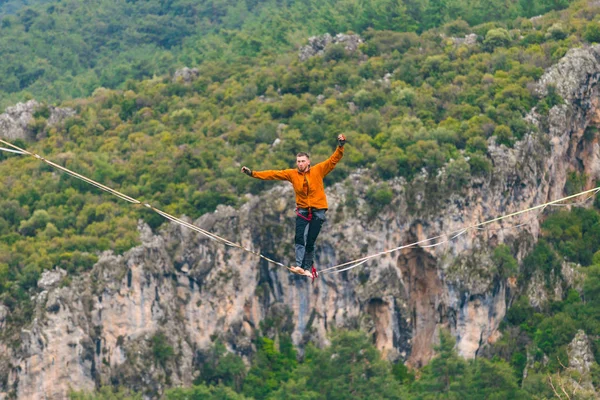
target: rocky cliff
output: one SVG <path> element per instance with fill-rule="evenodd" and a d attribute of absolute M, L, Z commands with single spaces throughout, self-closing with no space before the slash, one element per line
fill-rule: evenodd
<path fill-rule="evenodd" d="M 121 384 L 143 391 L 149 396 L 161 392 L 167 384 L 190 384 L 203 351 L 219 336 L 231 351 L 247 357 L 254 351 L 252 340 L 259 332 L 269 335 L 287 331 L 299 347 L 311 340 L 326 346 L 327 332 L 334 328 L 359 328 L 369 332 L 386 358 L 402 360 L 412 366 L 423 366 L 432 356 L 439 328 L 449 328 L 457 339 L 458 350 L 464 357 L 474 357 L 485 344 L 496 340 L 498 326 L 515 291 L 524 289 L 527 284 L 499 276 L 490 257 L 495 245 L 506 243 L 519 260 L 529 251 L 539 235 L 539 222 L 535 213 L 490 225 L 486 231 L 473 230 L 437 247 L 415 247 L 377 258 L 347 272 L 323 274 L 314 284 L 240 250 L 225 247 L 177 225 L 166 225 L 157 233 L 140 223 L 141 245 L 119 256 L 106 252 L 90 273 L 74 278 L 69 285 L 61 285 L 61 270 L 47 272 L 40 283 L 41 292 L 36 296 L 36 319 L 22 331 L 18 347 L 0 342 L 0 391 L 24 399 L 63 398 L 69 387 L 88 390 L 99 384 Z M 445 169 L 436 177 L 421 175 L 409 184 L 399 178 L 389 183 L 395 195 L 391 204 L 373 214 L 373 206 L 365 201 L 367 189 L 373 182 L 366 172 L 357 172 L 327 190 L 331 208 L 317 247 L 316 264 L 324 267 L 454 230 L 564 196 L 568 172 L 586 173 L 588 185 L 600 178 L 597 137 L 584 134 L 588 126 L 598 124 L 598 80 L 600 76 L 600 47 L 573 50 L 541 79 L 538 90 L 543 94 L 549 84 L 554 84 L 566 103 L 553 107 L 547 117 L 532 110 L 528 118 L 540 128 L 510 149 L 490 143 L 489 150 L 494 166 L 493 175 L 473 180 L 468 188 L 451 191 Z M 293 256 L 293 194 L 288 185 L 277 185 L 259 197 L 250 196 L 241 208 L 221 207 L 193 222 L 197 225 L 248 246 L 274 259 L 290 263 Z M 165 336 L 176 354 L 161 364 L 151 362 L 152 342 L 159 334 Z M 517 230 L 510 226 L 528 222 Z"/>
<path fill-rule="evenodd" d="M 12 107 L 8 107 L 3 114 L 0 114 L 0 136 L 7 139 L 12 140 L 18 139 L 27 140 L 35 139 L 36 134 L 31 128 L 31 123 L 34 122 L 36 113 L 44 114 L 45 120 L 47 126 L 52 126 L 61 122 L 65 119 L 75 115 L 75 110 L 68 108 L 60 108 L 52 106 L 46 106 L 34 100 L 31 100 L 25 103 L 19 103 Z"/>

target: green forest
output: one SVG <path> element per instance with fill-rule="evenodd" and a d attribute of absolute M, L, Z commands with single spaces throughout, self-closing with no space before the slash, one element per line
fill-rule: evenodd
<path fill-rule="evenodd" d="M 240 64 L 259 66 L 273 63 L 311 35 L 352 31 L 362 33 L 368 30 L 421 33 L 461 18 L 469 27 L 488 22 L 506 21 L 508 25 L 519 17 L 527 18 L 567 7 L 573 1 L 563 0 L 301 0 L 142 0 L 128 1 L 96 0 L 85 3 L 75 0 L 48 1 L 30 0 L 31 7 L 25 7 L 26 1 L 0 1 L 0 47 L 4 56 L 0 68 L 0 107 L 32 97 L 50 102 L 91 95 L 96 87 L 118 88 L 131 79 L 138 80 L 172 72 L 179 66 L 199 65 L 208 62 L 225 63 L 230 68 Z"/>
<path fill-rule="evenodd" d="M 271 185 L 239 174 L 242 164 L 258 170 L 291 167 L 297 151 L 308 151 L 316 163 L 332 153 L 339 132 L 348 137 L 344 160 L 327 179 L 332 185 L 360 167 L 373 183 L 367 193 L 372 215 L 390 206 L 393 195 L 388 182 L 403 177 L 408 188 L 417 174 L 428 173 L 432 197 L 442 199 L 467 190 L 471 180 L 491 177 L 494 168 L 488 153 L 488 139 L 509 147 L 535 129 L 522 119 L 534 106 L 543 117 L 563 100 L 551 86 L 544 97 L 531 88 L 534 82 L 570 49 L 600 42 L 600 8 L 589 1 L 545 0 L 305 0 L 220 0 L 32 1 L 0 2 L 0 107 L 32 98 L 43 102 L 29 127 L 37 140 L 14 143 L 97 181 L 171 213 L 196 218 L 223 204 L 240 207 L 246 193 L 259 194 Z M 551 287 L 560 273 L 561 259 L 576 263 L 586 278 L 581 291 L 566 289 L 563 300 L 534 310 L 524 294 L 514 301 L 502 325 L 502 338 L 484 356 L 467 362 L 455 353 L 450 335 L 442 334 L 436 359 L 418 372 L 383 360 L 365 335 L 358 332 L 333 332 L 329 348 L 308 347 L 301 357 L 289 342 L 289 333 L 255 339 L 258 351 L 249 367 L 216 341 L 210 363 L 200 371 L 195 387 L 168 389 L 165 399 L 278 399 L 355 398 L 459 399 L 554 398 L 551 381 L 559 388 L 565 376 L 566 348 L 580 328 L 590 336 L 597 363 L 600 357 L 600 273 L 600 201 L 591 208 L 551 213 L 544 218 L 542 239 L 520 264 L 508 248 L 499 245 L 494 253 L 500 275 L 513 274 L 522 282 L 541 270 Z M 164 223 L 162 217 L 116 199 L 31 158 L 0 152 L 0 299 L 10 310 L 1 338 L 15 339 L 34 314 L 31 299 L 42 271 L 58 266 L 69 272 L 63 284 L 94 266 L 100 252 L 110 249 L 120 254 L 138 244 L 137 220 L 144 219 L 154 230 Z M 298 52 L 309 36 L 327 33 L 358 33 L 365 41 L 355 53 L 333 44 L 321 55 L 300 62 Z M 91 394 L 73 392 L 72 399 L 142 398 L 116 385 Z M 78 113 L 61 125 L 49 126 L 50 106 L 71 107 Z M 173 356 L 171 348 L 158 338 L 153 343 L 156 364 Z M 172 79 L 175 71 L 184 66 L 198 68 L 198 77 L 189 82 Z M 583 178 L 573 173 L 568 180 L 568 194 L 582 190 Z M 600 389 L 600 371 L 594 363 L 593 385 Z M 472 33 L 477 39 L 470 45 L 459 40 Z M 522 376 L 529 358 L 533 364 L 525 381 Z M 598 133 L 585 132 L 590 141 Z"/>

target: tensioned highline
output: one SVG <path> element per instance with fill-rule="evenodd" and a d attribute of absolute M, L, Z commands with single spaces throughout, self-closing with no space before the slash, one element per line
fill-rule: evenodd
<path fill-rule="evenodd" d="M 448 242 L 462 235 L 470 230 L 488 230 L 481 227 L 535 210 L 542 210 L 549 206 L 575 205 L 573 203 L 565 204 L 560 203 L 587 194 L 591 195 L 578 204 L 584 203 L 600 191 L 600 187 L 591 189 L 522 210 L 504 215 L 459 229 L 383 251 L 323 269 L 317 272 L 324 273 L 337 273 L 355 268 L 374 258 L 408 248 L 419 246 L 423 248 L 434 247 Z M 1 143 L 11 148 L 0 148 L 0 150 L 18 154 L 31 156 L 74 177 L 133 204 L 140 205 L 148 208 L 169 220 L 193 230 L 211 239 L 228 246 L 237 248 L 255 255 L 275 265 L 289 269 L 291 268 L 260 253 L 228 240 L 169 214 L 149 204 L 140 201 L 59 165 L 37 154 L 30 152 L 0 138 Z M 511 228 L 517 228 L 527 223 L 522 223 Z M 438 242 L 432 244 L 433 240 Z"/>

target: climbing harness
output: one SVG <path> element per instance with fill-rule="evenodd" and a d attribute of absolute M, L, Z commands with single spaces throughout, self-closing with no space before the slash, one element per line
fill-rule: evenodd
<path fill-rule="evenodd" d="M 297 215 L 299 217 L 309 222 L 312 220 L 312 208 L 308 208 L 308 213 L 307 217 L 303 216 L 299 211 L 297 207 L 295 210 L 295 212 Z"/>
<path fill-rule="evenodd" d="M 591 189 L 522 210 L 501 216 L 447 233 L 442 234 L 390 249 L 326 268 L 319 271 L 313 265 L 310 272 L 312 280 L 318 277 L 319 273 L 338 273 L 355 268 L 374 258 L 408 248 L 419 246 L 424 249 L 438 246 L 451 241 L 472 230 L 493 230 L 493 228 L 481 228 L 487 225 L 529 212 L 537 210 L 541 213 L 547 206 L 566 206 L 582 204 L 600 192 L 600 187 Z M 0 142 L 10 148 L 0 147 L 0 151 L 5 151 L 23 155 L 29 155 L 55 168 L 128 202 L 148 208 L 169 220 L 199 233 L 211 239 L 227 246 L 237 248 L 255 255 L 272 264 L 286 268 L 295 273 L 291 268 L 258 252 L 228 240 L 158 209 L 149 204 L 140 201 L 59 165 L 36 154 L 23 149 L 0 138 Z M 562 204 L 566 201 L 584 195 L 590 195 L 581 202 Z M 296 208 L 296 214 L 309 221 L 313 218 L 310 207 L 308 217 L 302 216 Z M 524 223 L 506 228 L 516 228 L 531 222 L 532 218 Z"/>

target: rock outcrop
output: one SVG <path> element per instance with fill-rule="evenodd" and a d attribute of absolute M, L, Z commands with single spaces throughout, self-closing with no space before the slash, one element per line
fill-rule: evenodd
<path fill-rule="evenodd" d="M 568 347 L 568 351 L 569 363 L 567 371 L 571 370 L 577 373 L 579 380 L 576 384 L 586 391 L 595 391 L 592 380 L 591 371 L 592 366 L 596 363 L 589 338 L 584 331 L 579 330 L 574 338 Z"/>
<path fill-rule="evenodd" d="M 31 140 L 35 139 L 35 134 L 30 128 L 31 121 L 33 122 L 35 113 L 45 106 L 35 100 L 31 100 L 25 103 L 19 103 L 15 106 L 6 108 L 6 112 L 0 115 L 0 136 L 9 140 L 21 139 L 24 140 Z M 56 125 L 65 119 L 73 116 L 77 113 L 73 109 L 48 106 L 48 117 L 46 123 L 50 126 Z"/>
<path fill-rule="evenodd" d="M 299 57 L 300 61 L 305 61 L 311 57 L 323 55 L 328 46 L 336 44 L 342 44 L 347 52 L 354 52 L 358 50 L 359 45 L 365 41 L 358 35 L 351 34 L 351 35 L 340 33 L 332 37 L 329 33 L 323 34 L 325 35 L 310 37 L 308 40 L 308 45 L 301 48 L 299 52 Z"/>
<path fill-rule="evenodd" d="M 477 44 L 477 34 L 471 33 L 472 34 L 468 34 L 463 37 L 451 37 L 452 43 L 457 46 L 465 45 L 466 46 L 473 46 Z"/>
<path fill-rule="evenodd" d="M 33 115 L 40 104 L 34 100 L 31 100 L 26 103 L 19 103 L 12 107 L 8 107 L 5 113 L 0 115 L 0 135 L 5 138 L 10 140 L 19 139 L 27 140 L 32 139 L 32 134 L 28 127 L 29 123 L 33 120 Z"/>
<path fill-rule="evenodd" d="M 141 245 L 120 256 L 105 252 L 91 271 L 73 279 L 71 285 L 48 284 L 36 298 L 36 319 L 21 334 L 21 347 L 15 350 L 0 342 L 0 354 L 5 354 L 10 367 L 0 368 L 0 391 L 23 399 L 64 397 L 68 385 L 77 389 L 90 389 L 99 384 L 123 385 L 144 391 L 149 396 L 161 392 L 167 384 L 189 384 L 193 380 L 199 353 L 219 336 L 230 350 L 246 357 L 254 351 L 252 340 L 258 333 L 288 332 L 300 348 L 310 340 L 327 345 L 327 332 L 334 328 L 360 328 L 373 335 L 374 342 L 387 358 L 420 367 L 431 359 L 440 328 L 447 328 L 456 336 L 459 353 L 473 358 L 485 344 L 495 339 L 513 287 L 526 284 L 499 276 L 491 267 L 491 252 L 496 244 L 507 243 L 520 260 L 531 250 L 539 234 L 539 223 L 534 213 L 496 222 L 485 231 L 471 230 L 434 248 L 431 242 L 375 258 L 357 268 L 338 273 L 324 273 L 314 284 L 245 252 L 219 244 L 172 223 L 156 233 L 140 223 Z M 490 143 L 489 150 L 495 168 L 491 177 L 474 180 L 471 186 L 458 192 L 445 189 L 445 170 L 436 177 L 420 176 L 408 185 L 402 178 L 388 183 L 395 196 L 391 204 L 374 214 L 365 194 L 373 180 L 364 173 L 356 173 L 327 190 L 331 209 L 319 242 L 315 261 L 324 267 L 449 232 L 486 220 L 562 197 L 568 171 L 586 172 L 590 183 L 599 179 L 598 138 L 583 138 L 587 125 L 598 123 L 598 81 L 600 66 L 597 47 L 569 52 L 564 63 L 582 70 L 563 72 L 580 78 L 569 85 L 556 85 L 566 102 L 549 110 L 548 130 L 526 136 L 511 149 Z M 240 209 L 222 206 L 197 220 L 195 224 L 288 264 L 293 258 L 293 192 L 287 185 L 278 185 L 259 197 L 250 196 Z M 175 354 L 157 365 L 149 355 L 156 336 L 165 337 Z M 542 85 L 562 79 L 561 64 L 542 77 Z M 543 117 L 533 112 L 529 118 L 544 128 Z M 518 230 L 510 228 L 525 222 Z"/>
<path fill-rule="evenodd" d="M 199 69 L 195 68 L 184 67 L 184 68 L 177 70 L 174 74 L 173 78 L 173 82 L 182 82 L 188 84 L 199 77 Z"/>

